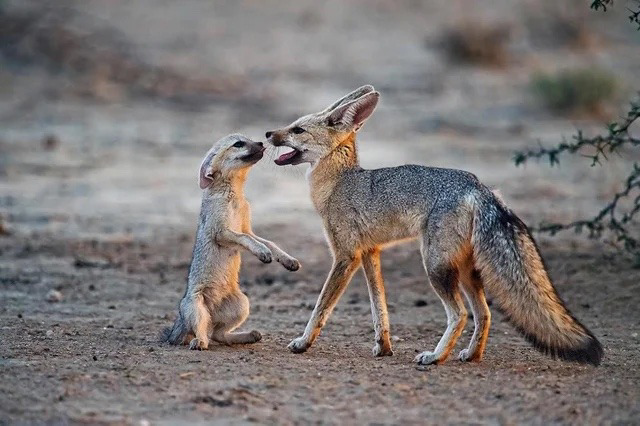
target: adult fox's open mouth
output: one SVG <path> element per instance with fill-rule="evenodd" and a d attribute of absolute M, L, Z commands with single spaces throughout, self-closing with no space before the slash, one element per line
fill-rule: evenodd
<path fill-rule="evenodd" d="M 273 161 L 279 166 L 291 164 L 295 164 L 300 158 L 303 152 L 292 147 L 292 151 L 285 153 L 281 155 Z"/>

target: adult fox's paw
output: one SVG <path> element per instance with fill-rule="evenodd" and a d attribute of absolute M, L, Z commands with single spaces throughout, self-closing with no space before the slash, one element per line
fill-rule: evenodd
<path fill-rule="evenodd" d="M 393 355 L 393 351 L 390 345 L 386 345 L 378 343 L 376 343 L 373 348 L 373 355 L 376 357 L 388 356 L 392 356 Z"/>
<path fill-rule="evenodd" d="M 471 353 L 470 354 L 469 349 L 462 349 L 458 356 L 459 361 L 470 362 L 476 361 L 475 362 L 481 361 L 482 357 L 482 354 Z"/>
<path fill-rule="evenodd" d="M 298 337 L 290 342 L 288 346 L 288 348 L 291 352 L 296 353 L 304 353 L 310 346 L 310 345 L 304 337 Z"/>
<path fill-rule="evenodd" d="M 420 365 L 424 365 L 439 364 L 441 361 L 440 357 L 437 354 L 433 352 L 426 351 L 419 354 L 414 358 L 414 362 L 415 362 Z"/>

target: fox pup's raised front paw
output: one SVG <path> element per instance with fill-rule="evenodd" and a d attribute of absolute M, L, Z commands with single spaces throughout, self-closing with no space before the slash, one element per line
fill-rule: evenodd
<path fill-rule="evenodd" d="M 300 267 L 301 266 L 298 260 L 294 258 L 281 258 L 283 259 L 279 259 L 279 261 L 287 270 L 292 271 L 297 271 Z"/>
<path fill-rule="evenodd" d="M 191 340 L 189 347 L 192 350 L 207 350 L 208 348 L 208 343 L 203 341 L 196 338 L 195 338 Z"/>
<path fill-rule="evenodd" d="M 296 353 L 304 353 L 310 346 L 310 345 L 304 337 L 300 337 L 293 340 L 289 343 L 288 348 L 291 352 Z"/>
<path fill-rule="evenodd" d="M 269 250 L 265 245 L 265 247 L 257 252 L 256 255 L 261 262 L 266 263 L 271 263 L 272 261 L 273 256 L 271 250 Z"/>

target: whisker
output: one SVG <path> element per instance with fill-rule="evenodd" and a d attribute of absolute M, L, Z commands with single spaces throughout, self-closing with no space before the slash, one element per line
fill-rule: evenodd
<path fill-rule="evenodd" d="M 292 178 L 298 180 L 306 176 L 306 168 L 304 165 L 296 166 L 277 166 L 274 161 L 279 155 L 280 147 L 276 147 L 266 143 L 265 160 L 269 163 L 266 167 L 271 175 L 275 175 L 274 179 L 277 181 Z"/>

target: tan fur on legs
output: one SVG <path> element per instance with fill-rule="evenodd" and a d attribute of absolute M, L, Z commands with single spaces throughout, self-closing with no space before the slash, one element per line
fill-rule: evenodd
<path fill-rule="evenodd" d="M 180 303 L 178 315 L 172 326 L 165 329 L 161 337 L 163 341 L 176 345 L 185 343 L 186 339 L 193 337 L 190 344 L 191 349 L 207 349 L 210 337 L 225 344 L 242 343 L 254 343 L 262 337 L 257 331 L 246 333 L 230 333 L 242 324 L 249 314 L 249 303 L 247 297 L 239 290 L 238 279 L 241 262 L 240 250 L 247 250 L 264 263 L 270 263 L 273 258 L 291 271 L 300 268 L 299 262 L 270 241 L 256 236 L 251 229 L 250 206 L 244 195 L 244 187 L 250 167 L 262 158 L 264 145 L 239 134 L 232 134 L 216 142 L 203 159 L 199 172 L 199 186 L 203 190 L 200 215 L 189 273 L 186 291 Z"/>
<path fill-rule="evenodd" d="M 222 300 L 219 306 L 212 306 L 213 326 L 212 339 L 217 342 L 225 344 L 240 344 L 255 343 L 261 340 L 262 336 L 261 333 L 255 330 L 248 332 L 231 332 L 244 323 L 249 314 L 249 301 L 246 295 L 237 289 L 234 293 Z"/>
<path fill-rule="evenodd" d="M 427 351 L 421 353 L 415 357 L 415 361 L 420 364 L 439 364 L 443 362 L 448 358 L 454 347 L 465 326 L 467 318 L 467 312 L 461 297 L 457 283 L 457 273 L 451 266 L 446 269 L 437 269 L 433 272 L 428 273 L 433 288 L 441 299 L 447 315 L 447 328 L 433 352 Z"/>
<path fill-rule="evenodd" d="M 536 348 L 555 357 L 598 365 L 603 357 L 602 346 L 589 330 L 572 316 L 553 286 L 536 245 L 525 224 L 493 193 L 472 174 L 460 170 L 412 165 L 374 169 L 363 169 L 358 162 L 356 135 L 377 106 L 380 95 L 368 84 L 350 93 L 319 112 L 300 117 L 288 125 L 264 134 L 271 144 L 290 148 L 274 161 L 281 166 L 309 163 L 307 175 L 312 202 L 323 221 L 327 238 L 334 253 L 353 253 L 383 247 L 421 237 L 423 259 L 434 287 L 443 301 L 448 317 L 447 330 L 434 352 L 419 356 L 419 362 L 441 362 L 448 355 L 461 331 L 466 317 L 457 281 L 465 267 L 460 261 L 471 258 L 482 281 L 512 323 Z M 303 337 L 292 342 L 290 346 L 294 352 L 303 352 L 313 340 L 330 309 L 343 290 L 345 274 L 334 267 L 331 278 L 325 285 L 320 299 Z M 483 292 L 468 279 L 467 293 L 476 317 L 476 334 L 472 341 L 472 354 L 463 354 L 463 358 L 481 358 L 490 321 Z M 381 297 L 373 290 L 371 296 L 374 315 L 381 310 Z"/>
<path fill-rule="evenodd" d="M 461 271 L 461 281 L 463 291 L 467 299 L 474 318 L 474 332 L 470 341 L 468 348 L 461 350 L 458 357 L 462 361 L 481 361 L 483 356 L 489 332 L 491 321 L 491 313 L 487 304 L 484 290 L 481 278 L 477 270 L 473 269 L 472 258 L 469 266 Z"/>
<path fill-rule="evenodd" d="M 375 345 L 373 349 L 374 356 L 389 356 L 393 355 L 391 343 L 389 322 L 385 292 L 384 283 L 381 271 L 380 260 L 380 251 L 376 248 L 362 254 L 362 262 L 369 293 L 375 334 Z"/>
<path fill-rule="evenodd" d="M 204 302 L 204 298 L 202 294 L 198 294 L 193 297 L 194 319 L 193 330 L 195 334 L 195 338 L 190 342 L 190 349 L 195 350 L 204 350 L 208 349 L 209 339 L 209 332 L 211 328 L 211 318 L 208 310 Z"/>
<path fill-rule="evenodd" d="M 231 345 L 232 344 L 249 344 L 258 342 L 263 338 L 260 332 L 256 330 L 253 330 L 249 332 L 229 332 L 222 330 L 214 330 L 214 333 L 212 337 L 217 342 Z"/>
<path fill-rule="evenodd" d="M 436 364 L 444 362 L 449 356 L 465 326 L 467 318 L 467 313 L 459 289 L 460 270 L 463 265 L 461 260 L 466 259 L 471 251 L 469 240 L 471 229 L 471 215 L 463 210 L 457 215 L 452 214 L 444 215 L 439 224 L 428 223 L 424 230 L 421 245 L 421 252 L 423 263 L 431 284 L 444 306 L 447 316 L 447 328 L 433 352 L 423 352 L 414 359 L 421 364 Z M 447 234 L 437 233 L 442 228 L 449 230 Z"/>
<path fill-rule="evenodd" d="M 335 260 L 328 278 L 324 285 L 302 336 L 295 339 L 288 346 L 291 351 L 297 353 L 305 352 L 311 346 L 318 336 L 325 323 L 350 281 L 354 273 L 360 265 L 360 258 L 353 256 L 338 256 Z"/>

